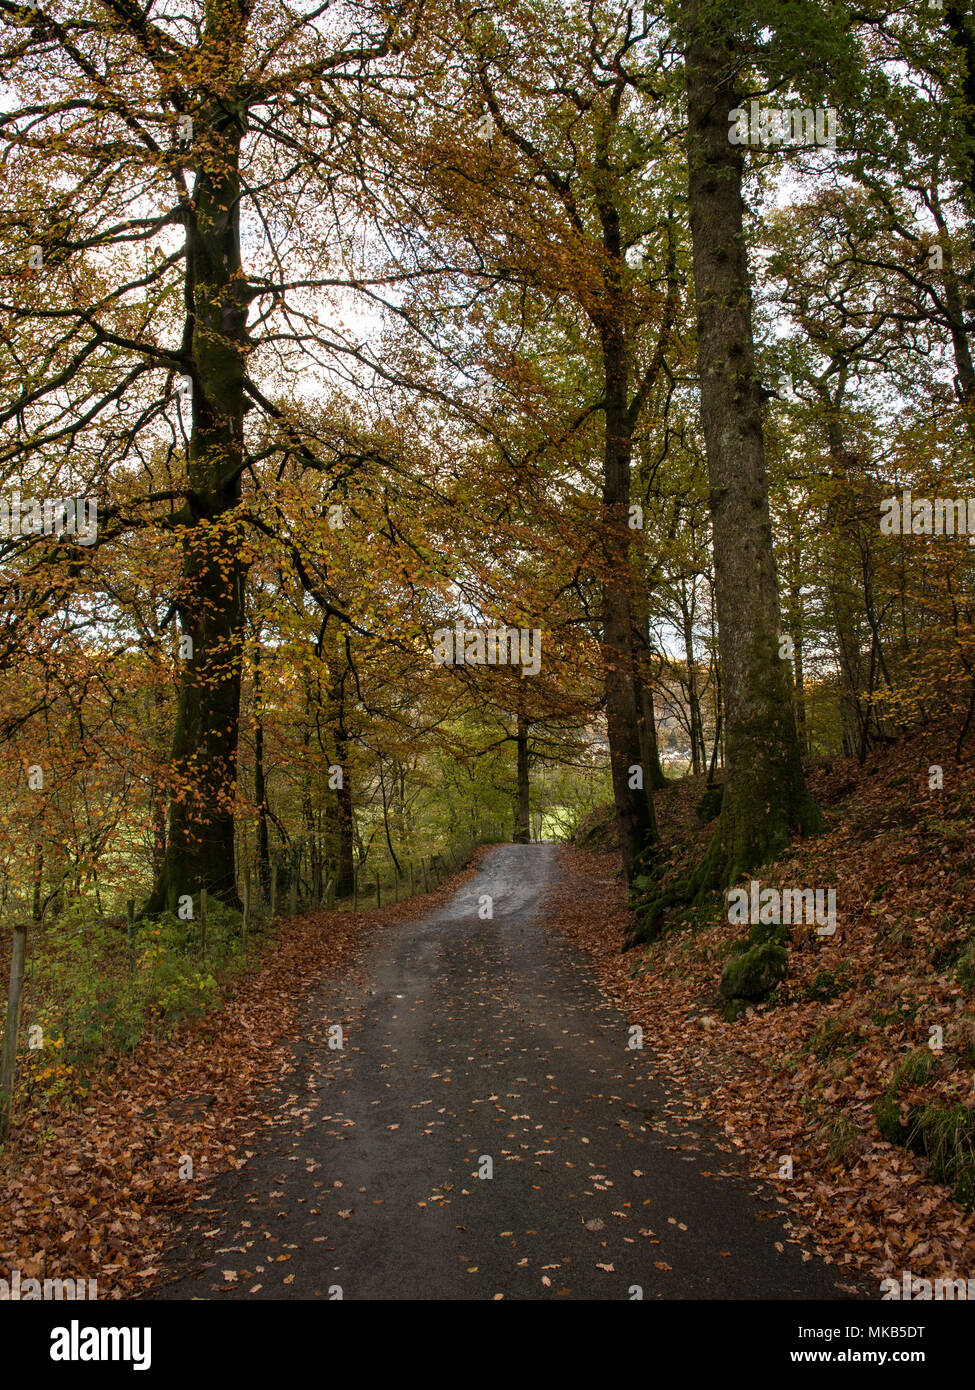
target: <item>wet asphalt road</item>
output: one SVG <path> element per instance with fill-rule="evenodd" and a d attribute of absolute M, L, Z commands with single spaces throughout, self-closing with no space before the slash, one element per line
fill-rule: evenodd
<path fill-rule="evenodd" d="M 295 1072 L 265 1099 L 274 1122 L 247 1143 L 254 1155 L 241 1171 L 219 1176 L 186 1217 L 167 1265 L 168 1284 L 147 1295 L 159 1299 L 221 1299 L 628 1300 L 639 1287 L 644 1299 L 846 1299 L 835 1270 L 816 1259 L 804 1262 L 776 1217 L 775 1185 L 712 1175 L 733 1161 L 705 1140 L 692 1145 L 665 1116 L 666 1094 L 652 1074 L 652 1038 L 641 1052 L 628 1049 L 628 1022 L 598 991 L 584 957 L 538 918 L 539 901 L 557 868 L 557 849 L 546 844 L 496 847 L 444 907 L 417 921 L 385 925 L 371 943 L 358 978 L 310 997 L 305 1035 L 294 1043 Z M 341 1051 L 328 1044 L 335 1023 L 345 1029 Z"/>

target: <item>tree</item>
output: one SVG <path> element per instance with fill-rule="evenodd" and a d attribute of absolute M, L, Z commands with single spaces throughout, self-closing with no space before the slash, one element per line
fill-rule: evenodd
<path fill-rule="evenodd" d="M 407 43 L 409 5 L 256 11 L 250 0 L 203 0 L 187 17 L 121 0 L 71 4 L 57 15 L 3 1 L 0 10 L 16 23 L 3 43 L 14 97 L 4 110 L 0 132 L 17 184 L 17 203 L 7 222 L 39 249 L 48 295 L 21 294 L 7 307 L 21 336 L 33 331 L 47 355 L 46 370 L 29 375 L 5 417 L 28 421 L 20 446 L 7 459 L 24 459 L 82 431 L 103 435 L 102 471 L 116 462 L 131 471 L 170 435 L 158 487 L 152 466 L 141 497 L 107 510 L 108 541 L 150 517 L 176 541 L 181 564 L 167 619 L 180 621 L 181 661 L 169 770 L 168 835 L 148 910 L 172 907 L 177 895 L 203 888 L 235 904 L 234 812 L 247 556 L 243 477 L 255 467 L 258 431 L 248 412 L 279 430 L 271 451 L 298 454 L 317 467 L 252 366 L 263 344 L 296 337 L 288 319 L 287 231 L 291 200 L 306 198 L 307 186 L 281 184 L 279 161 L 307 162 L 324 186 L 349 152 L 357 89 L 375 63 Z M 244 268 L 242 212 L 252 229 L 270 232 L 266 274 Z M 135 421 L 113 449 L 110 411 L 131 402 Z M 58 418 L 65 391 L 74 398 L 66 423 Z M 36 159 L 44 160 L 45 190 L 31 174 Z M 322 207 L 317 189 L 304 207 Z"/>
<path fill-rule="evenodd" d="M 742 147 L 729 141 L 730 113 L 742 104 L 739 69 L 742 57 L 727 9 L 687 0 L 683 8 L 687 104 L 688 198 L 693 257 L 702 420 L 708 465 L 718 627 L 727 756 L 719 823 L 706 857 L 693 878 L 693 890 L 723 885 L 781 852 L 793 831 L 813 832 L 821 823 L 805 784 L 787 670 L 780 647 L 780 620 L 763 441 L 761 386 L 755 370 L 750 284 L 744 226 Z M 651 930 L 667 899 L 650 906 L 642 929 Z"/>

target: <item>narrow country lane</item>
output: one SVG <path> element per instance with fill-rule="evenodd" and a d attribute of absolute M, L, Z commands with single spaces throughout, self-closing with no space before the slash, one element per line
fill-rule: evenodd
<path fill-rule="evenodd" d="M 627 1049 L 627 1020 L 601 996 L 581 955 L 540 919 L 540 904 L 559 862 L 554 845 L 508 845 L 489 851 L 475 876 L 440 909 L 421 919 L 381 927 L 364 960 L 363 978 L 313 996 L 304 1038 L 295 1041 L 296 1069 L 271 1100 L 273 1123 L 247 1142 L 253 1155 L 241 1171 L 218 1177 L 187 1216 L 168 1264 L 168 1282 L 148 1296 L 167 1299 L 521 1299 L 627 1300 L 638 1285 L 645 1299 L 850 1298 L 836 1286 L 837 1272 L 789 1244 L 777 1218 L 774 1185 L 709 1175 L 729 1166 L 728 1156 L 707 1143 L 682 1149 L 679 1134 L 660 1131 L 666 1093 L 653 1077 L 652 1038 L 642 1052 Z M 343 1049 L 329 1048 L 329 1028 L 344 1025 Z"/>

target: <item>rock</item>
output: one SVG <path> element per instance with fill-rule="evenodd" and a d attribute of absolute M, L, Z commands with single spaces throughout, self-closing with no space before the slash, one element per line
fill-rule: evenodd
<path fill-rule="evenodd" d="M 697 806 L 697 815 L 699 825 L 703 826 L 716 819 L 720 812 L 723 794 L 723 784 L 709 785 L 706 789 Z"/>
<path fill-rule="evenodd" d="M 786 950 L 779 944 L 769 942 L 754 947 L 743 953 L 730 957 L 725 964 L 720 981 L 720 994 L 727 999 L 757 999 L 775 987 L 787 975 L 788 959 Z"/>

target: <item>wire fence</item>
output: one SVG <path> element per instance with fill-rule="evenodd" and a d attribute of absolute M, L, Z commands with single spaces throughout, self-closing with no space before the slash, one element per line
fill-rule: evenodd
<path fill-rule="evenodd" d="M 19 1068 L 31 1095 L 73 1085 L 75 1066 L 84 1069 L 101 1050 L 129 1050 L 154 1021 L 201 1011 L 219 999 L 219 982 L 250 957 L 251 933 L 262 933 L 275 922 L 324 908 L 355 912 L 386 906 L 435 889 L 469 863 L 482 837 L 475 836 L 438 848 L 361 845 L 340 895 L 336 867 L 307 836 L 271 853 L 264 865 L 238 855 L 238 883 L 243 909 L 242 915 L 202 889 L 181 899 L 178 913 L 140 921 L 135 898 L 126 901 L 124 914 L 103 917 L 83 895 L 63 902 L 60 911 L 31 918 L 31 903 L 8 896 L 7 905 L 22 908 L 16 919 L 0 918 L 0 988 L 7 977 L 7 1007 L 0 1019 L 0 1144 L 9 1130 Z M 30 1001 L 27 1051 L 22 1046 L 21 1016 L 25 997 Z"/>
<path fill-rule="evenodd" d="M 342 871 L 334 859 L 329 859 L 319 837 L 306 834 L 270 852 L 264 863 L 254 854 L 238 856 L 238 885 L 246 922 L 300 915 L 302 911 L 322 909 L 355 911 L 395 904 L 414 895 L 431 892 L 467 864 L 482 837 L 473 835 L 438 848 L 416 845 L 400 846 L 374 843 L 365 848 L 361 846 L 352 864 Z"/>

